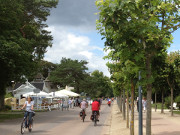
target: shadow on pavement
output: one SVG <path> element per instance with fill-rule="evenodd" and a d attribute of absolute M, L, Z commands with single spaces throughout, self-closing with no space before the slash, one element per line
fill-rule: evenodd
<path fill-rule="evenodd" d="M 48 135 L 48 132 L 50 131 L 38 130 L 34 130 L 34 132 L 33 130 L 31 134 L 37 134 L 38 135 L 39 134 Z"/>
<path fill-rule="evenodd" d="M 155 135 L 180 135 L 180 131 L 175 131 L 169 132 L 165 131 L 167 132 L 162 132 Z"/>

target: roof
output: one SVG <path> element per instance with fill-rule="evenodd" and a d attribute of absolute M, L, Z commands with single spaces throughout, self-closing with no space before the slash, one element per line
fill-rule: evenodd
<path fill-rule="evenodd" d="M 25 83 L 16 83 L 14 87 L 14 90 L 18 88 L 23 84 Z"/>
<path fill-rule="evenodd" d="M 44 86 L 44 82 L 31 82 L 31 84 L 42 91 Z"/>
<path fill-rule="evenodd" d="M 43 90 L 44 82 L 30 82 L 30 84 L 31 84 L 35 87 L 40 90 Z M 24 84 L 25 83 L 16 83 L 14 89 L 15 90 L 20 87 L 20 86 Z"/>

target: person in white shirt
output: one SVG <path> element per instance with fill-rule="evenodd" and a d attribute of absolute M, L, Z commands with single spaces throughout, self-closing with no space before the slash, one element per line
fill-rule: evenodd
<path fill-rule="evenodd" d="M 82 99 L 84 100 L 80 103 L 81 113 L 84 109 L 85 113 L 86 116 L 86 108 L 88 108 L 88 104 L 86 100 L 87 99 Z"/>
<path fill-rule="evenodd" d="M 142 103 L 143 108 L 144 112 L 146 112 L 146 108 L 147 104 L 146 98 L 143 98 Z"/>
<path fill-rule="evenodd" d="M 27 118 L 28 115 L 28 125 L 27 123 L 27 119 L 25 123 L 26 127 L 26 129 L 29 125 L 31 128 L 31 124 L 32 118 L 34 114 L 33 110 L 34 108 L 34 102 L 33 102 L 31 97 L 28 97 L 26 102 L 25 100 L 25 103 L 21 109 L 27 108 L 24 110 L 26 110 L 25 113 L 24 117 Z"/>

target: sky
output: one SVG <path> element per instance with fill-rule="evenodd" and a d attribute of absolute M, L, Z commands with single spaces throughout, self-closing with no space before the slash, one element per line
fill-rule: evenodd
<path fill-rule="evenodd" d="M 106 63 L 109 61 L 102 58 L 108 53 L 103 51 L 104 47 L 104 41 L 101 40 L 101 36 L 96 29 L 96 19 L 98 19 L 98 15 L 95 15 L 98 11 L 95 5 L 95 0 L 59 0 L 58 7 L 51 10 L 51 14 L 48 18 L 47 23 L 49 25 L 48 29 L 51 33 L 53 37 L 53 45 L 51 48 L 47 48 L 47 52 L 44 59 L 51 62 L 55 63 L 59 63 L 63 56 L 64 57 L 68 58 L 81 60 L 85 60 L 89 62 L 88 64 L 89 72 L 93 72 L 95 70 L 99 70 L 103 72 L 106 76 L 110 76 Z M 173 43 L 167 52 L 180 50 L 180 29 L 173 34 L 174 38 Z"/>

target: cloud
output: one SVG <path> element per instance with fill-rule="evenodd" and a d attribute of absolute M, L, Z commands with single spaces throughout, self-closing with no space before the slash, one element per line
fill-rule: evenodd
<path fill-rule="evenodd" d="M 103 51 L 103 49 L 97 46 L 91 45 L 91 41 L 90 41 L 89 37 L 75 34 L 64 30 L 64 28 L 51 26 L 51 27 L 48 28 L 49 31 L 51 31 L 54 38 L 52 47 L 47 49 L 47 53 L 45 55 L 45 60 L 50 61 L 54 63 L 59 63 L 63 56 L 64 57 L 73 59 L 84 60 L 85 60 L 89 62 L 88 67 L 90 72 L 91 72 L 98 69 L 99 70 L 103 72 L 104 72 L 105 75 L 110 76 L 108 70 L 108 69 L 106 66 L 106 61 L 102 59 L 104 54 Z M 102 51 L 102 54 L 97 54 L 92 51 L 96 51 L 94 50 Z"/>
<path fill-rule="evenodd" d="M 59 0 L 59 4 L 58 4 L 57 8 L 52 9 L 51 14 L 51 16 L 49 16 L 48 21 L 47 21 L 49 25 L 59 26 L 59 25 L 73 29 L 84 30 L 82 31 L 89 30 L 95 30 L 96 28 L 96 19 L 98 19 L 98 16 L 94 14 L 98 12 L 98 11 L 95 5 L 95 0 Z"/>

